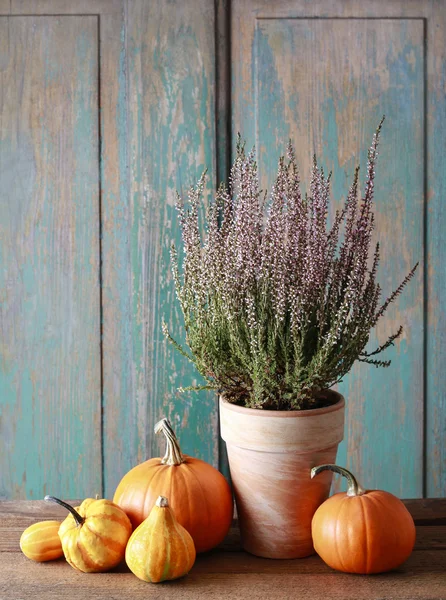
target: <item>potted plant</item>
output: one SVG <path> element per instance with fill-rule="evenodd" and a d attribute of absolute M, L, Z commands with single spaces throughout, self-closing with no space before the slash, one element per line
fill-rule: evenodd
<path fill-rule="evenodd" d="M 202 237 L 199 216 L 205 182 L 205 173 L 189 194 L 189 208 L 178 195 L 177 206 L 182 233 L 183 256 L 181 261 L 174 246 L 171 250 L 172 268 L 178 301 L 183 314 L 188 352 L 174 340 L 163 322 L 163 331 L 169 341 L 194 364 L 206 383 L 194 389 L 214 389 L 220 394 L 220 424 L 222 438 L 226 441 L 231 475 L 244 548 L 255 555 L 277 558 L 303 557 L 312 553 L 311 520 L 316 509 L 329 495 L 331 473 L 325 472 L 319 481 L 311 481 L 309 474 L 314 465 L 334 462 L 344 426 L 344 398 L 332 389 L 358 360 L 382 368 L 391 363 L 376 358 L 402 334 L 401 327 L 373 352 L 365 351 L 372 328 L 414 275 L 416 264 L 399 286 L 385 301 L 381 301 L 381 289 L 376 277 L 380 255 L 379 244 L 372 248 L 374 175 L 381 121 L 369 150 L 366 180 L 362 200 L 359 196 L 359 166 L 342 209 L 335 214 L 331 227 L 327 226 L 330 181 L 314 158 L 308 195 L 302 196 L 293 146 L 289 145 L 287 159 L 281 157 L 269 202 L 260 189 L 254 150 L 247 154 L 239 138 L 228 187 L 221 185 L 214 199 L 208 203 L 205 217 L 206 229 Z"/>

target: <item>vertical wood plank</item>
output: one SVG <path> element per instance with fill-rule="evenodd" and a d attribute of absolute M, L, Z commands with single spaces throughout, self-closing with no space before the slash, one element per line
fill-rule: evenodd
<path fill-rule="evenodd" d="M 98 108 L 97 17 L 1 17 L 1 40 L 8 39 L 7 49 L 2 43 L 0 79 L 0 305 L 1 340 L 0 349 L 0 497 L 40 498 L 47 493 L 68 497 L 80 497 L 101 492 L 99 286 Z"/>
<path fill-rule="evenodd" d="M 231 86 L 230 82 L 231 76 L 230 53 L 230 0 L 216 0 L 215 6 L 216 36 L 216 152 L 217 186 L 222 182 L 227 183 L 229 179 L 231 148 L 231 124 L 230 120 L 231 108 Z M 230 475 L 226 445 L 218 433 L 218 453 L 219 461 L 218 468 L 229 481 Z"/>
<path fill-rule="evenodd" d="M 104 256 L 104 381 L 105 472 L 106 494 L 111 495 L 123 474 L 138 462 L 160 454 L 164 443 L 153 436 L 153 424 L 163 416 L 169 417 L 176 429 L 184 451 L 218 465 L 217 398 L 213 394 L 179 395 L 177 387 L 192 384 L 197 377 L 190 366 L 163 340 L 161 321 L 163 314 L 178 338 L 181 322 L 170 276 L 169 249 L 172 240 L 179 241 L 180 237 L 174 206 L 174 190 L 185 193 L 205 168 L 209 168 L 209 190 L 215 186 L 215 71 L 214 3 L 201 0 L 194 3 L 132 0 L 126 4 L 126 27 L 123 33 L 120 75 L 118 124 L 121 139 L 127 137 L 127 147 L 120 145 L 121 177 L 119 191 L 105 195 Z"/>
<path fill-rule="evenodd" d="M 279 154 L 284 151 L 289 136 L 294 140 L 303 180 L 309 181 L 311 155 L 316 152 L 327 171 L 334 170 L 333 195 L 338 204 L 346 194 L 356 163 L 360 161 L 365 172 L 366 152 L 373 132 L 383 113 L 387 115 L 377 173 L 376 188 L 376 237 L 382 241 L 382 261 L 379 279 L 385 296 L 394 289 L 417 260 L 423 263 L 424 101 L 424 25 L 422 19 L 305 19 L 269 18 L 267 9 L 255 20 L 257 3 L 251 3 L 250 22 L 242 17 L 242 8 L 234 14 L 234 132 L 239 129 L 257 148 L 264 190 L 273 179 Z M 394 360 L 389 370 L 380 370 L 357 364 L 340 389 L 348 399 L 346 440 L 338 455 L 338 462 L 352 468 L 370 486 L 379 486 L 406 497 L 421 496 L 423 491 L 423 279 L 421 266 L 416 280 L 389 311 L 372 338 L 371 346 L 384 339 L 402 323 L 405 334 L 388 356 Z"/>
<path fill-rule="evenodd" d="M 216 57 L 216 132 L 217 142 L 216 146 L 217 178 L 217 185 L 228 181 L 230 165 L 229 163 L 231 150 L 230 148 L 231 126 L 230 120 L 231 102 L 231 92 L 230 79 L 231 75 L 230 54 L 230 0 L 216 0 L 215 5 Z"/>
<path fill-rule="evenodd" d="M 129 326 L 131 322 L 131 295 L 129 290 L 130 261 L 128 228 L 129 224 L 129 212 L 127 136 L 127 125 L 126 36 L 123 4 L 121 13 L 100 17 L 101 49 L 100 71 L 101 75 L 100 91 L 101 101 L 101 179 L 102 239 L 101 248 L 102 271 L 103 399 L 103 454 L 102 469 L 104 477 L 104 497 L 112 498 L 120 469 L 107 461 L 106 453 L 111 453 L 112 461 L 116 461 L 118 455 L 126 449 L 127 457 L 131 457 L 126 425 L 128 419 L 122 416 L 123 422 L 109 418 L 109 408 L 121 405 L 121 415 L 125 415 L 126 407 L 130 403 L 133 394 L 132 387 Z M 112 484 L 104 471 L 112 468 Z M 106 441 L 114 437 L 113 447 Z M 122 426 L 122 435 L 117 434 Z"/>
<path fill-rule="evenodd" d="M 428 55 L 426 61 L 428 78 L 427 103 L 427 176 L 426 184 L 427 200 L 426 218 L 427 266 L 426 276 L 427 294 L 426 316 L 427 320 L 426 373 L 426 487 L 425 492 L 428 497 L 446 497 L 446 312 L 445 308 L 446 288 L 446 210 L 445 206 L 446 192 L 446 10 L 444 2 L 437 2 L 432 3 L 432 17 L 426 22 Z"/>

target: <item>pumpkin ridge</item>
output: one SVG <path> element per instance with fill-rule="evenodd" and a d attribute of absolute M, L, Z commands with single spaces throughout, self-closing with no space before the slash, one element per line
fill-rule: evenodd
<path fill-rule="evenodd" d="M 65 557 L 67 561 L 69 565 L 70 563 L 70 566 L 77 570 L 79 570 L 78 568 L 68 556 L 65 556 Z"/>
<path fill-rule="evenodd" d="M 147 556 L 151 556 L 152 550 L 152 543 L 154 538 L 153 531 L 150 531 L 150 534 L 146 540 L 147 547 L 145 554 Z M 151 575 L 150 566 L 150 562 L 144 560 L 143 567 L 144 571 L 149 581 L 153 583 L 154 579 Z M 153 518 L 150 523 L 154 529 L 155 527 L 156 521 Z M 155 504 L 147 518 L 151 517 L 152 511 L 156 509 L 156 505 Z"/>
<path fill-rule="evenodd" d="M 28 540 L 28 537 L 24 540 L 28 546 L 31 546 L 43 544 L 41 539 L 32 540 Z M 59 541 L 59 537 L 56 535 L 53 536 L 45 539 L 49 542 L 51 541 L 55 541 L 57 542 Z"/>
<path fill-rule="evenodd" d="M 163 540 L 161 557 L 166 564 L 170 545 L 170 537 L 169 530 L 166 537 L 166 522 L 167 516 L 171 514 L 165 511 L 171 510 L 170 507 L 163 508 L 156 506 L 157 511 L 157 525 L 160 519 L 162 524 L 163 534 L 161 538 Z M 158 563 L 157 570 L 155 576 L 155 581 L 159 582 L 163 580 L 162 578 L 165 574 L 164 569 L 160 575 L 158 568 L 160 567 Z M 151 536 L 151 543 L 155 538 L 154 531 Z M 167 539 L 169 542 L 166 542 Z"/>
<path fill-rule="evenodd" d="M 156 469 L 153 469 L 153 473 L 146 483 L 142 497 L 143 497 L 142 510 L 143 515 L 145 515 L 142 520 L 149 515 L 154 505 L 156 498 L 153 502 L 152 506 L 147 507 L 146 511 L 146 500 L 149 496 L 153 496 L 150 493 L 150 489 L 154 484 L 157 478 L 158 477 L 165 472 L 164 465 L 160 462 Z M 134 489 L 136 492 L 136 485 Z"/>
<path fill-rule="evenodd" d="M 124 491 L 121 493 L 121 497 L 117 499 L 118 504 L 120 502 L 122 497 L 126 497 L 128 493 L 129 494 L 129 498 L 127 498 L 127 502 L 128 502 L 134 499 L 133 498 L 137 490 L 136 489 L 134 485 L 133 487 L 129 481 Z M 131 502 L 130 505 L 131 507 Z"/>
<path fill-rule="evenodd" d="M 375 494 L 369 498 L 374 502 L 380 505 L 385 512 L 389 512 L 389 507 L 383 500 L 383 499 L 380 494 Z M 396 508 L 396 507 L 392 505 L 391 509 L 393 514 L 399 517 L 399 512 Z"/>
<path fill-rule="evenodd" d="M 103 535 L 98 532 L 94 529 L 92 529 L 89 525 L 87 520 L 84 525 L 92 534 L 96 536 L 107 545 L 107 549 L 111 550 L 117 554 L 120 555 L 122 551 L 122 544 L 121 544 L 112 538 Z"/>
<path fill-rule="evenodd" d="M 60 521 L 46 520 L 48 521 L 43 521 L 36 523 L 32 524 L 35 525 L 39 525 L 40 527 L 38 528 L 42 530 L 46 529 L 50 529 L 50 528 L 55 526 L 56 523 L 59 523 L 60 526 Z"/>
<path fill-rule="evenodd" d="M 198 476 L 195 472 L 191 464 L 188 472 L 193 474 L 198 483 L 199 489 L 200 487 L 201 495 L 202 499 L 207 497 L 206 496 L 202 484 L 199 477 Z M 206 523 L 207 527 L 209 527 L 210 521 L 209 503 L 205 501 L 203 504 L 205 505 L 206 509 L 207 520 Z"/>
<path fill-rule="evenodd" d="M 78 538 L 76 542 L 76 546 L 81 556 L 82 561 L 87 569 L 96 569 L 98 565 L 97 565 L 88 553 L 88 552 L 82 545 L 79 538 Z"/>
<path fill-rule="evenodd" d="M 184 545 L 185 551 L 186 549 L 188 567 L 187 572 L 189 571 L 190 557 L 189 549 L 189 545 L 188 545 L 185 533 L 186 532 L 188 533 L 186 529 L 183 527 L 181 527 L 179 523 L 174 519 L 173 522 L 175 529 L 179 535 Z"/>
<path fill-rule="evenodd" d="M 108 506 L 115 507 L 116 505 L 114 502 L 108 499 L 104 498 L 97 498 L 97 501 L 99 501 L 104 504 Z"/>
<path fill-rule="evenodd" d="M 120 515 L 112 514 L 99 513 L 101 512 L 98 513 L 88 514 L 89 515 L 85 517 L 85 519 L 90 518 L 97 518 L 102 520 L 106 520 L 114 522 L 121 524 L 122 524 L 124 528 L 126 522 Z"/>
<path fill-rule="evenodd" d="M 168 484 L 165 488 L 169 490 L 169 494 L 165 494 L 168 498 L 168 506 L 163 508 L 159 507 L 157 508 L 161 514 L 163 521 L 163 528 L 165 528 L 165 524 L 167 519 L 173 512 L 172 504 L 175 504 L 174 500 L 171 501 L 175 496 L 174 488 L 179 487 L 173 482 L 175 481 L 174 474 L 176 471 L 177 466 L 169 465 L 162 465 L 168 469 L 167 474 Z"/>
<path fill-rule="evenodd" d="M 186 477 L 184 469 L 178 469 L 181 474 L 182 480 L 183 485 L 184 495 L 187 499 L 187 511 L 181 512 L 187 514 L 187 521 L 190 528 L 193 527 L 192 519 L 193 511 L 191 505 L 190 496 L 190 492 L 187 478 Z M 185 529 L 185 523 L 180 523 Z M 175 520 L 178 521 L 178 520 L 175 514 Z M 186 465 L 187 463 L 185 462 L 181 465 Z M 186 471 L 189 472 L 189 469 Z"/>
<path fill-rule="evenodd" d="M 338 538 L 338 527 L 340 523 L 340 516 L 343 508 L 345 504 L 345 499 L 346 501 L 347 497 L 346 495 L 345 497 L 341 499 L 341 502 L 339 502 L 339 508 L 338 513 L 336 518 L 335 535 L 334 534 L 335 547 L 336 555 L 340 563 L 342 571 L 346 571 L 344 564 L 343 557 L 341 557 L 341 555 L 339 551 Z"/>
<path fill-rule="evenodd" d="M 176 519 L 177 518 L 172 518 L 172 523 L 182 542 L 187 558 L 187 569 L 182 573 L 182 577 L 183 576 L 188 573 L 190 569 L 193 565 L 194 561 L 191 561 L 191 555 L 189 549 L 189 542 L 188 537 L 193 538 L 190 534 Z M 192 538 L 192 543 L 195 549 L 194 543 Z"/>
<path fill-rule="evenodd" d="M 368 529 L 368 524 L 367 513 L 366 509 L 365 504 L 360 497 L 359 502 L 361 507 L 362 515 L 362 526 L 363 530 L 362 535 L 364 540 L 365 548 L 365 563 L 366 573 L 370 572 L 369 566 L 370 558 L 369 540 Z"/>
<path fill-rule="evenodd" d="M 389 513 L 389 506 L 385 504 L 382 497 L 378 494 L 374 494 L 373 496 L 370 496 L 370 499 L 376 508 L 378 505 L 383 511 Z M 399 512 L 393 504 L 391 510 L 394 519 L 400 520 L 400 516 Z M 394 541 L 397 541 L 396 546 L 398 546 L 397 536 L 395 531 Z"/>
<path fill-rule="evenodd" d="M 72 530 L 77 528 L 78 526 L 74 518 L 70 513 L 66 518 L 61 524 L 61 529 L 63 525 L 64 527 L 64 533 L 65 533 Z"/>
<path fill-rule="evenodd" d="M 163 572 L 162 572 L 160 577 L 160 581 L 165 581 L 169 573 L 171 556 L 170 555 L 170 544 L 168 544 L 166 550 L 166 558 L 164 567 Z M 170 538 L 169 532 L 166 526 L 166 519 L 164 515 L 163 516 L 163 539 L 165 539 L 167 535 Z M 161 509 L 164 510 L 171 510 L 168 508 L 164 508 L 166 509 Z"/>

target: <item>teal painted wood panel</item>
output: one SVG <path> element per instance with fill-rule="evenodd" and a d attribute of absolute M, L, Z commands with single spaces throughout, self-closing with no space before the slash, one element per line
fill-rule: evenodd
<path fill-rule="evenodd" d="M 266 14 L 246 25 L 237 13 L 234 18 L 236 31 L 232 58 L 235 69 L 233 95 L 234 112 L 233 133 L 238 130 L 257 147 L 263 190 L 270 185 L 277 167 L 277 160 L 289 137 L 294 141 L 303 181 L 309 181 L 312 153 L 316 153 L 327 171 L 333 170 L 333 209 L 339 206 L 352 179 L 355 166 L 359 161 L 365 174 L 367 148 L 382 114 L 386 114 L 375 189 L 376 207 L 376 238 L 382 241 L 382 259 L 379 279 L 385 296 L 395 289 L 416 261 L 421 263 L 416 279 L 384 317 L 370 343 L 370 350 L 403 324 L 404 336 L 387 355 L 394 361 L 388 370 L 380 370 L 361 364 L 356 366 L 340 387 L 347 400 L 346 438 L 339 451 L 338 461 L 354 470 L 369 487 L 380 486 L 403 497 L 417 497 L 423 494 L 423 359 L 424 314 L 423 300 L 424 136 L 424 24 L 422 19 L 268 19 Z"/>
<path fill-rule="evenodd" d="M 232 132 L 241 131 L 250 143 L 258 143 L 265 186 L 270 179 L 283 141 L 293 136 L 305 180 L 313 148 L 334 172 L 335 202 L 339 202 L 348 187 L 356 156 L 365 168 L 365 150 L 382 112 L 387 115 L 377 176 L 377 204 L 385 254 L 380 278 L 389 291 L 414 261 L 426 259 L 426 267 L 378 331 L 381 340 L 390 326 L 405 325 L 406 336 L 391 355 L 395 362 L 387 372 L 359 366 L 343 385 L 349 406 L 345 438 L 338 460 L 354 468 L 368 485 L 375 484 L 408 496 L 446 496 L 445 317 L 442 300 L 446 287 L 444 247 L 446 171 L 445 20 L 444 2 L 421 0 L 301 2 L 297 0 L 246 0 L 231 3 L 231 33 L 225 25 L 229 3 L 132 0 L 13 0 L 0 3 L 0 14 L 91 14 L 98 16 L 0 18 L 0 326 L 0 497 L 39 497 L 47 491 L 73 497 L 101 492 L 102 466 L 106 496 L 111 497 L 122 474 L 136 463 L 162 451 L 163 442 L 153 437 L 153 423 L 164 414 L 173 418 L 185 452 L 198 455 L 226 471 L 224 448 L 218 446 L 218 419 L 214 395 L 180 396 L 175 388 L 195 381 L 195 372 L 163 340 L 159 324 L 163 313 L 177 334 L 181 320 L 174 302 L 167 255 L 171 238 L 180 239 L 173 207 L 173 190 L 186 191 L 205 165 L 210 168 L 209 191 L 227 171 L 225 121 L 232 110 Z M 103 382 L 104 391 L 101 408 L 98 168 L 101 175 Z M 229 99 L 225 45 L 231 44 L 232 95 Z M 98 78 L 100 85 L 100 140 L 97 128 Z"/>
<path fill-rule="evenodd" d="M 177 393 L 177 387 L 191 385 L 197 377 L 190 365 L 165 342 L 160 328 L 163 314 L 176 336 L 180 338 L 181 318 L 174 297 L 174 287 L 170 276 L 169 251 L 171 241 L 180 239 L 174 204 L 175 189 L 184 194 L 205 168 L 209 169 L 209 190 L 215 185 L 215 68 L 214 3 L 201 0 L 196 2 L 162 1 L 145 2 L 133 0 L 126 3 L 126 28 L 122 31 L 120 63 L 116 67 L 119 84 L 116 98 L 119 108 L 116 114 L 119 136 L 116 150 L 120 167 L 119 189 L 105 191 L 103 208 L 104 220 L 103 256 L 104 274 L 104 459 L 105 493 L 111 496 L 124 473 L 137 463 L 164 452 L 164 441 L 154 437 L 153 428 L 156 421 L 165 416 L 172 421 L 185 453 L 194 455 L 218 465 L 218 436 L 216 397 L 212 394 L 187 395 Z"/>
<path fill-rule="evenodd" d="M 436 2 L 433 6 L 433 18 L 426 22 L 428 55 L 426 62 L 428 74 L 427 113 L 427 173 L 426 188 L 427 196 L 426 219 L 426 244 L 427 260 L 426 283 L 426 318 L 427 328 L 426 351 L 426 495 L 432 497 L 446 497 L 446 311 L 445 307 L 446 289 L 446 43 L 446 9 L 444 3 Z"/>
<path fill-rule="evenodd" d="M 99 265 L 98 120 L 98 26 L 96 17 L 14 17 L 0 17 L 0 316 L 1 330 L 0 353 L 0 498 L 40 498 L 47 493 L 72 498 L 101 492 Z"/>

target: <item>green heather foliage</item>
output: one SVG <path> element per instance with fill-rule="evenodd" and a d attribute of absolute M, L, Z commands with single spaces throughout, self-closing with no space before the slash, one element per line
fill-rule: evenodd
<path fill-rule="evenodd" d="M 339 382 L 357 360 L 381 367 L 389 367 L 390 361 L 377 360 L 376 356 L 389 347 L 402 333 L 401 327 L 373 352 L 365 352 L 372 328 L 414 275 L 416 264 L 399 286 L 384 302 L 380 303 L 381 289 L 376 280 L 379 258 L 379 243 L 372 249 L 371 238 L 374 225 L 373 202 L 374 175 L 381 121 L 368 154 L 367 175 L 362 198 L 358 197 L 358 167 L 342 210 L 336 212 L 331 228 L 326 228 L 330 192 L 330 175 L 326 176 L 314 158 L 308 196 L 303 197 L 293 148 L 290 142 L 287 159 L 281 158 L 269 202 L 260 190 L 254 150 L 247 155 L 239 137 L 228 188 L 223 184 L 206 210 L 205 232 L 202 237 L 199 215 L 205 181 L 205 173 L 189 193 L 189 208 L 177 195 L 177 209 L 182 231 L 183 253 L 181 262 L 174 246 L 171 251 L 172 267 L 177 297 L 183 313 L 188 352 L 174 340 L 163 321 L 163 331 L 169 341 L 192 362 L 205 380 L 205 385 L 187 389 L 214 389 L 225 394 L 229 401 L 253 408 L 282 410 L 318 407 L 317 394 Z"/>

